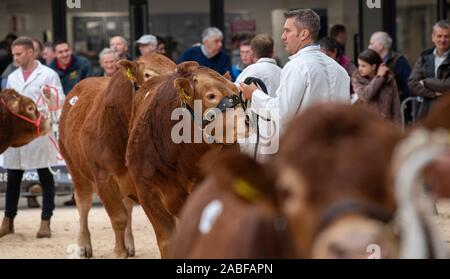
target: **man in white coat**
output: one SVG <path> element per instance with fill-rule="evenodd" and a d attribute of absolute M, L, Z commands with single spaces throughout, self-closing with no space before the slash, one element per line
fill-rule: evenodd
<path fill-rule="evenodd" d="M 50 219 L 53 213 L 54 208 L 55 188 L 54 180 L 49 167 L 57 164 L 57 151 L 51 144 L 47 135 L 36 139 L 27 145 L 19 148 L 10 148 L 5 151 L 3 164 L 7 171 L 8 178 L 7 183 L 5 210 L 5 215 L 0 228 L 0 237 L 10 233 L 14 233 L 14 228 L 13 221 L 17 213 L 17 206 L 20 195 L 20 187 L 24 170 L 36 169 L 39 175 L 39 179 L 43 189 L 43 205 L 41 217 L 41 225 L 37 234 L 37 238 L 50 237 Z M 21 94 L 28 97 L 37 102 L 42 93 L 45 96 L 44 101 L 50 107 L 62 106 L 64 102 L 64 96 L 62 87 L 58 74 L 48 67 L 43 65 L 34 58 L 34 49 L 32 39 L 25 37 L 19 37 L 11 46 L 15 63 L 20 67 L 8 77 L 6 88 L 14 89 Z M 45 109 L 45 104 L 40 102 L 37 104 L 40 111 Z"/>
<path fill-rule="evenodd" d="M 348 93 L 350 89 L 350 79 L 347 73 L 338 63 L 321 52 L 320 46 L 315 44 L 319 34 L 320 26 L 320 17 L 313 11 L 309 9 L 301 9 L 285 13 L 286 20 L 282 37 L 287 52 L 292 55 L 282 71 L 280 85 L 277 90 L 275 98 L 260 91 L 253 85 L 240 84 L 244 98 L 252 101 L 252 110 L 265 118 L 274 119 L 279 119 L 282 133 L 290 120 L 298 113 L 315 104 L 326 102 L 333 102 L 350 103 L 350 97 Z"/>
<path fill-rule="evenodd" d="M 270 97 L 276 97 L 275 93 L 280 84 L 280 77 L 281 69 L 273 58 L 274 48 L 274 43 L 272 38 L 266 34 L 258 34 L 250 42 L 251 49 L 254 55 L 254 63 L 246 67 L 236 80 L 236 84 L 242 83 L 249 77 L 257 78 L 263 81 Z M 278 148 L 278 144 L 277 127 L 274 121 L 267 120 L 260 117 L 256 117 L 256 113 L 252 113 L 250 120 L 251 124 L 254 129 L 258 124 L 258 135 L 254 134 L 251 138 L 245 139 L 245 143 L 240 143 L 241 152 L 253 157 L 259 161 L 266 161 L 273 154 L 277 152 Z M 247 104 L 251 108 L 251 101 Z M 258 149 L 256 152 L 256 144 Z"/>

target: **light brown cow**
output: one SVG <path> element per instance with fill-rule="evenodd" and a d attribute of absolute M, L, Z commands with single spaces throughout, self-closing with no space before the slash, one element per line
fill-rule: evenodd
<path fill-rule="evenodd" d="M 51 131 L 51 119 L 41 115 L 33 101 L 27 97 L 21 95 L 15 91 L 10 89 L 1 91 L 0 96 L 0 155 L 9 147 L 19 147 L 27 144 L 39 136 L 44 135 Z"/>
<path fill-rule="evenodd" d="M 175 65 L 170 59 L 158 54 L 152 54 L 139 58 L 136 62 L 124 61 L 118 61 L 119 71 L 111 78 L 93 78 L 84 80 L 76 85 L 66 100 L 61 117 L 59 142 L 61 151 L 71 175 L 76 196 L 76 201 L 80 216 L 79 245 L 84 256 L 92 257 L 92 247 L 88 225 L 88 214 L 91 207 L 93 191 L 97 191 L 110 217 L 115 234 L 115 253 L 117 257 L 133 256 L 135 252 L 134 243 L 131 227 L 131 216 L 133 201 L 137 201 L 136 189 L 125 165 L 125 155 L 128 137 L 128 126 L 131 118 L 133 97 L 137 94 L 136 88 L 153 77 L 174 71 Z"/>
<path fill-rule="evenodd" d="M 281 143 L 281 149 L 271 164 L 264 169 L 244 158 L 235 158 L 236 166 L 230 164 L 230 157 L 209 169 L 212 173 L 192 195 L 183 210 L 177 231 L 173 238 L 170 256 L 177 258 L 282 258 L 288 257 L 311 258 L 369 258 L 368 249 L 372 243 L 381 246 L 380 257 L 397 257 L 398 243 L 391 228 L 385 225 L 390 222 L 396 208 L 392 180 L 390 174 L 390 159 L 395 146 L 402 136 L 401 132 L 371 112 L 360 108 L 341 105 L 325 104 L 308 110 L 292 121 Z M 270 183 L 267 169 L 275 171 L 275 183 Z"/>
<path fill-rule="evenodd" d="M 169 257 L 183 259 L 211 258 L 220 259 L 266 259 L 293 258 L 295 253 L 291 236 L 287 229 L 286 221 L 279 210 L 275 188 L 272 168 L 260 164 L 245 155 L 229 153 L 217 158 L 211 158 L 209 165 L 204 166 L 204 172 L 210 174 L 189 198 L 185 207 L 182 212 L 176 231 L 171 242 Z"/>
<path fill-rule="evenodd" d="M 236 88 L 230 81 L 211 70 L 200 66 L 195 62 L 186 62 L 177 66 L 177 71 L 165 80 L 157 83 L 155 88 L 144 101 L 135 118 L 130 135 L 127 150 L 127 164 L 138 191 L 139 200 L 154 228 L 162 258 L 167 257 L 167 250 L 169 239 L 175 226 L 175 220 L 179 213 L 181 208 L 196 182 L 200 180 L 199 161 L 208 152 L 220 152 L 224 149 L 233 149 L 238 147 L 234 144 L 227 146 L 220 144 L 210 144 L 205 138 L 213 138 L 217 142 L 236 142 L 237 138 L 243 138 L 248 136 L 248 127 L 244 124 L 245 116 Z M 191 136 L 197 133 L 201 135 L 201 143 L 184 142 L 180 143 L 175 143 L 172 132 L 179 122 L 171 119 L 173 112 L 180 108 L 185 105 L 184 115 L 190 125 L 187 131 Z M 217 107 L 229 109 L 219 114 L 209 122 L 204 123 L 203 113 Z M 196 100 L 202 100 L 201 111 L 189 113 L 194 106 Z M 221 123 L 227 132 L 221 134 L 218 130 L 210 128 Z"/>

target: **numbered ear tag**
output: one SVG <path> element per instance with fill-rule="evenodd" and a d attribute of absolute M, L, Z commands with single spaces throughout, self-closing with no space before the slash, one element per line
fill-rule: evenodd
<path fill-rule="evenodd" d="M 73 96 L 75 97 L 71 98 L 69 102 L 71 106 L 73 106 L 77 103 L 78 99 L 78 96 Z"/>

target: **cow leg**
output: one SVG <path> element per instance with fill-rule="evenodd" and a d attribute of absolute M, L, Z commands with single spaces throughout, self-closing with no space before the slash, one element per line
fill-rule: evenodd
<path fill-rule="evenodd" d="M 126 258 L 128 254 L 125 244 L 125 231 L 127 224 L 128 217 L 127 212 L 122 200 L 122 197 L 118 188 L 118 186 L 115 182 L 111 177 L 110 179 L 102 180 L 97 183 L 98 189 L 98 194 L 110 218 L 115 235 L 115 247 L 114 251 L 117 258 Z"/>
<path fill-rule="evenodd" d="M 123 197 L 123 202 L 127 210 L 128 218 L 127 227 L 125 231 L 125 245 L 128 251 L 128 255 L 132 257 L 135 256 L 135 250 L 134 239 L 132 231 L 132 213 L 134 204 L 138 202 L 136 188 L 133 181 L 127 172 L 126 174 L 116 178 L 116 180 L 118 183 L 120 191 Z"/>
<path fill-rule="evenodd" d="M 132 214 L 134 203 L 134 201 L 129 198 L 124 198 L 123 201 L 125 206 L 127 210 L 128 218 L 127 226 L 125 232 L 125 245 L 127 249 L 129 257 L 133 257 L 135 256 L 135 252 L 134 237 L 132 231 Z"/>
<path fill-rule="evenodd" d="M 73 185 L 75 192 L 76 205 L 79 213 L 80 219 L 80 226 L 78 239 L 78 243 L 80 250 L 80 255 L 90 259 L 93 256 L 91 239 L 88 224 L 88 216 L 92 205 L 93 195 L 93 190 L 92 183 L 86 179 L 83 178 L 80 174 L 72 173 L 72 179 Z"/>
<path fill-rule="evenodd" d="M 175 227 L 175 218 L 166 210 L 164 205 L 157 193 L 152 193 L 149 191 L 144 191 L 146 192 L 139 191 L 139 200 L 144 210 L 152 225 L 155 232 L 157 241 L 161 256 L 161 258 L 168 258 L 168 253 L 169 243 L 170 239 Z"/>

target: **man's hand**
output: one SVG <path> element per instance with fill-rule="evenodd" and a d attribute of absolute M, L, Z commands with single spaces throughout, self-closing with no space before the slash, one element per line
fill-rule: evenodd
<path fill-rule="evenodd" d="M 45 85 L 43 89 L 44 97 L 45 95 L 46 99 L 50 100 L 51 96 L 51 90 L 49 86 L 47 85 Z"/>
<path fill-rule="evenodd" d="M 244 83 L 240 83 L 240 87 L 243 95 L 243 98 L 246 100 L 251 100 L 253 92 L 259 88 L 254 84 L 253 83 L 249 85 L 248 85 Z"/>

